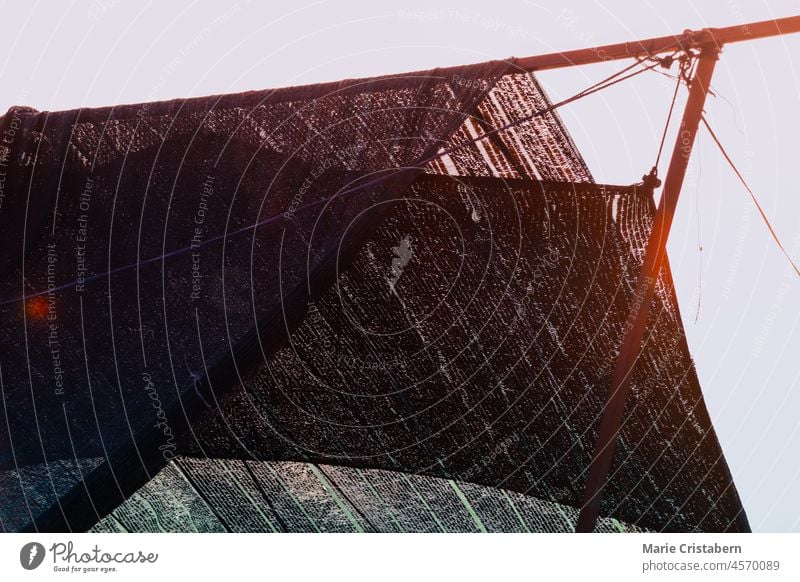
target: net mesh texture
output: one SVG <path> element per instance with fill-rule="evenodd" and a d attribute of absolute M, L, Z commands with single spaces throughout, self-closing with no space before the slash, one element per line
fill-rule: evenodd
<path fill-rule="evenodd" d="M 14 107 L 0 121 L 2 135 L 0 317 L 3 418 L 0 428 L 0 523 L 6 531 L 148 530 L 174 519 L 175 506 L 152 504 L 148 516 L 134 510 L 145 499 L 176 498 L 175 474 L 191 492 L 182 510 L 192 522 L 237 531 L 340 531 L 340 526 L 316 527 L 301 514 L 334 502 L 355 531 L 398 531 L 391 512 L 421 500 L 412 489 L 391 493 L 402 482 L 429 488 L 437 519 L 460 521 L 447 504 L 491 499 L 487 509 L 448 531 L 474 531 L 478 519 L 498 531 L 571 531 L 654 211 L 652 193 L 639 186 L 597 186 L 555 112 L 479 140 L 479 135 L 550 105 L 536 79 L 506 61 L 377 78 L 159 103 L 49 113 Z M 748 531 L 747 521 L 702 398 L 667 267 L 662 271 L 634 379 L 598 530 L 623 522 L 628 530 Z M 307 491 L 273 488 L 287 470 L 315 476 Z M 394 500 L 385 513 L 362 497 L 366 487 Z M 234 465 L 272 478 L 225 481 Z M 347 487 L 331 488 L 322 470 L 337 472 Z M 429 531 L 430 523 L 403 523 L 402 531 Z M 284 506 L 293 495 L 317 500 Z"/>

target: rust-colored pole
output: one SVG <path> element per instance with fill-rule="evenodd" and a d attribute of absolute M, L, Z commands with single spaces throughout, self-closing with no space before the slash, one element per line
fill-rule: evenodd
<path fill-rule="evenodd" d="M 625 327 L 623 341 L 604 409 L 599 432 L 584 491 L 584 496 L 576 528 L 577 532 L 592 532 L 600 512 L 602 493 L 607 481 L 616 448 L 616 441 L 629 391 L 631 375 L 640 351 L 657 279 L 666 254 L 666 244 L 708 90 L 719 52 L 716 44 L 706 44 L 699 55 L 695 74 L 692 80 L 686 105 L 664 184 L 663 192 L 656 212 L 643 263 Z"/>
<path fill-rule="evenodd" d="M 782 18 L 719 28 L 709 28 L 698 31 L 687 31 L 679 35 L 665 36 L 555 53 L 520 58 L 515 62 L 519 68 L 530 72 L 630 58 L 652 56 L 677 50 L 685 50 L 710 41 L 719 47 L 726 44 L 800 32 L 800 16 Z"/>

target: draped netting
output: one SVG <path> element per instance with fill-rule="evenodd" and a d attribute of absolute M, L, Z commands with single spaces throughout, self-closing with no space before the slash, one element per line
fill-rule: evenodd
<path fill-rule="evenodd" d="M 259 526 L 239 526 L 227 507 L 227 529 L 269 529 L 268 524 L 289 523 L 270 494 L 256 499 L 220 482 L 222 459 L 246 460 L 265 473 L 275 462 L 357 469 L 380 490 L 399 475 L 446 479 L 461 494 L 532 497 L 524 520 L 531 530 L 569 530 L 570 519 L 552 520 L 553 508 L 577 505 L 653 211 L 651 192 L 631 187 L 597 187 L 555 112 L 479 141 L 479 134 L 544 108 L 550 103 L 535 79 L 504 61 L 478 65 L 328 84 L 141 105 L 51 113 L 15 108 L 2 117 L 4 176 L 0 224 L 5 250 L 0 260 L 3 405 L 0 512 L 4 529 L 87 530 L 109 513 L 120 524 L 128 505 L 154 489 L 170 492 L 168 473 L 178 471 L 209 508 L 224 502 L 265 516 Z M 667 268 L 661 281 L 602 513 L 638 529 L 746 531 L 746 519 L 703 403 Z M 209 502 L 208 490 L 228 492 Z M 146 529 L 147 519 L 125 526 Z"/>

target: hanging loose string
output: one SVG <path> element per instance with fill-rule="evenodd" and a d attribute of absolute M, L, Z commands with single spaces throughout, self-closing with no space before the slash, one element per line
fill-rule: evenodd
<path fill-rule="evenodd" d="M 650 70 L 662 63 L 661 60 L 650 57 L 641 57 L 622 69 L 572 96 L 521 118 L 459 143 L 448 149 L 441 150 L 435 154 L 418 162 L 414 168 L 419 168 L 431 162 L 498 133 L 523 124 L 552 112 L 561 107 Z M 204 239 L 199 245 L 183 247 L 130 264 L 121 266 L 84 278 L 83 282 L 86 283 L 141 266 L 184 254 L 196 249 L 260 227 L 276 221 L 288 215 L 288 211 L 264 219 L 236 230 Z M 336 198 L 372 187 L 413 168 L 400 168 L 338 193 Z M 23 301 L 52 292 L 62 291 L 76 285 L 76 280 L 49 289 L 27 294 L 22 297 L 0 301 L 0 306 Z M 294 210 L 298 212 L 329 202 L 329 200 L 321 200 L 302 205 Z M 627 73 L 648 60 L 654 60 L 652 64 L 631 73 Z"/>
<path fill-rule="evenodd" d="M 655 71 L 675 81 L 675 85 L 670 104 L 655 163 L 651 171 L 651 175 L 657 175 L 657 170 L 662 154 L 677 98 L 678 91 L 682 83 L 688 85 L 689 79 L 694 76 L 690 74 L 691 62 L 691 57 L 688 53 L 683 55 L 680 60 L 680 68 L 677 75 L 672 75 L 656 69 Z M 695 198 L 697 222 L 697 240 L 698 250 L 700 255 L 698 281 L 698 295 L 695 319 L 695 324 L 699 320 L 702 297 L 702 254 L 703 248 L 701 243 L 699 211 L 699 198 L 696 193 Z M 669 57 L 665 57 L 666 61 L 662 63 L 665 68 L 669 68 L 673 59 Z M 698 189 L 699 187 L 699 175 L 698 177 Z M 645 176 L 645 180 L 649 177 Z"/>
<path fill-rule="evenodd" d="M 743 186 L 750 196 L 767 227 L 772 237 L 785 257 L 791 265 L 797 275 L 800 277 L 800 269 L 788 254 L 757 199 L 755 195 L 717 137 L 706 118 L 704 114 L 700 118 L 723 156 L 732 169 Z"/>
<path fill-rule="evenodd" d="M 698 294 L 695 318 L 695 323 L 699 321 L 702 297 L 702 289 L 703 283 L 702 279 L 703 271 L 703 249 L 701 235 L 700 204 L 699 205 L 700 195 L 700 186 L 702 175 L 702 164 L 700 142 L 700 134 L 696 136 L 697 142 L 694 148 L 696 155 L 698 167 L 698 173 L 696 182 L 695 197 L 695 213 L 697 220 L 697 242 L 699 257 L 698 288 Z"/>

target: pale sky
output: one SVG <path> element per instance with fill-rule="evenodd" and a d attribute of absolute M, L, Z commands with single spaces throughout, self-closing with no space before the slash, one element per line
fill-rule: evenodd
<path fill-rule="evenodd" d="M 397 3 L 316 1 L 158 2 L 112 0 L 39 2 L 0 0 L 0 112 L 12 105 L 29 105 L 41 110 L 57 110 L 235 92 L 531 55 L 677 33 L 687 29 L 729 25 L 800 14 L 797 0 L 656 1 L 437 1 L 406 0 Z M 800 281 L 776 247 L 749 198 L 718 153 L 708 135 L 701 130 L 668 246 L 689 343 L 710 412 L 754 531 L 800 531 L 800 326 Z M 705 110 L 718 135 L 744 173 L 791 255 L 800 262 L 800 190 L 795 172 L 800 164 L 800 82 L 794 60 L 800 56 L 800 35 L 747 42 L 726 47 L 713 78 L 716 97 L 710 97 Z M 673 86 L 660 75 L 646 74 L 560 109 L 562 117 L 598 182 L 628 184 L 639 180 L 654 161 Z M 619 62 L 540 73 L 539 78 L 554 101 L 568 96 L 624 66 Z"/>

